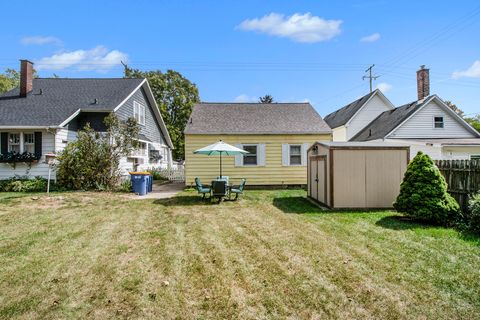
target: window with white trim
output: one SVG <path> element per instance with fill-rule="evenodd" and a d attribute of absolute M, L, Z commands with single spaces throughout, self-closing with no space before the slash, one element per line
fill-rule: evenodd
<path fill-rule="evenodd" d="M 444 128 L 444 117 L 442 116 L 435 116 L 434 119 L 434 128 Z"/>
<path fill-rule="evenodd" d="M 141 125 L 145 125 L 145 106 L 141 104 L 136 101 L 134 101 L 133 104 L 134 118 L 137 122 L 137 123 Z"/>
<path fill-rule="evenodd" d="M 243 165 L 247 165 L 245 166 L 252 165 L 256 165 L 258 164 L 257 153 L 257 145 L 243 145 L 243 149 L 249 153 L 243 155 Z"/>
<path fill-rule="evenodd" d="M 8 146 L 8 151 L 10 152 L 14 151 L 15 152 L 20 153 L 20 133 L 9 133 Z"/>
<path fill-rule="evenodd" d="M 292 165 L 301 165 L 302 163 L 302 156 L 301 154 L 302 150 L 302 146 L 300 145 L 289 145 L 289 164 Z"/>
<path fill-rule="evenodd" d="M 24 148 L 23 152 L 35 153 L 35 140 L 34 133 L 25 133 L 23 134 L 24 138 Z"/>

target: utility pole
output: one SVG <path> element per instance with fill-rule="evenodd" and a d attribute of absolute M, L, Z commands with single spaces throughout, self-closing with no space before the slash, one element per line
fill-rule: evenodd
<path fill-rule="evenodd" d="M 370 92 L 372 92 L 372 81 L 375 80 L 381 76 L 376 76 L 372 75 L 372 69 L 375 65 L 376 64 L 372 64 L 369 68 L 365 70 L 366 74 L 368 71 L 369 75 L 368 76 L 366 75 L 362 77 L 362 80 L 369 79 L 370 88 Z"/>

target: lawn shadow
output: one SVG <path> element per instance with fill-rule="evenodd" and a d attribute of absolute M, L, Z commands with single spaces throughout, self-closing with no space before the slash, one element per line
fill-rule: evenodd
<path fill-rule="evenodd" d="M 456 229 L 453 227 L 444 227 L 440 225 L 435 224 L 431 224 L 418 220 L 408 217 L 397 215 L 395 216 L 388 216 L 384 217 L 376 222 L 376 225 L 389 229 L 394 230 L 398 230 L 431 229 L 441 228 L 448 229 Z M 480 236 L 467 230 L 463 230 L 457 229 L 460 234 L 460 238 L 464 240 L 475 244 L 480 246 Z"/>
<path fill-rule="evenodd" d="M 384 228 L 395 230 L 405 230 L 423 228 L 421 229 L 436 228 L 440 226 L 438 225 L 428 224 L 418 220 L 408 217 L 397 215 L 393 216 L 387 216 L 382 218 L 376 222 L 376 225 L 380 226 Z"/>
<path fill-rule="evenodd" d="M 206 198 L 205 199 L 200 196 L 175 196 L 175 197 L 156 200 L 152 203 L 167 206 L 206 206 L 215 205 L 219 204 L 223 202 L 229 202 L 234 200 L 225 199 L 221 202 L 216 199 Z"/>
<path fill-rule="evenodd" d="M 273 205 L 285 213 L 292 214 L 307 214 L 322 213 L 326 213 L 329 209 L 319 207 L 311 202 L 306 198 L 301 196 L 297 196 L 293 197 L 277 197 L 273 199 Z"/>

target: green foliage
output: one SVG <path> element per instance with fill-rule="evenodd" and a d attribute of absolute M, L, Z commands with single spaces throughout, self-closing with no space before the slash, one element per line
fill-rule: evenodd
<path fill-rule="evenodd" d="M 259 98 L 259 102 L 262 103 L 273 103 L 274 101 L 273 97 L 271 95 L 267 94 L 264 96 Z"/>
<path fill-rule="evenodd" d="M 130 179 L 123 181 L 120 185 L 118 189 L 118 191 L 128 193 L 132 192 L 132 184 Z"/>
<path fill-rule="evenodd" d="M 6 69 L 4 74 L 0 74 L 0 94 L 4 93 L 18 86 L 19 85 L 20 77 L 19 72 L 13 69 Z"/>
<path fill-rule="evenodd" d="M 469 202 L 470 206 L 470 213 L 468 217 L 468 225 L 470 229 L 474 232 L 478 234 L 480 234 L 480 193 L 474 195 Z"/>
<path fill-rule="evenodd" d="M 0 94 L 4 93 L 14 88 L 19 86 L 20 80 L 20 73 L 17 71 L 13 69 L 6 69 L 4 73 L 0 75 Z M 35 69 L 33 69 L 33 77 L 37 78 L 39 76 L 38 75 Z"/>
<path fill-rule="evenodd" d="M 173 155 L 175 159 L 184 159 L 184 136 L 183 132 L 192 110 L 194 104 L 200 101 L 198 90 L 195 84 L 191 82 L 178 72 L 169 69 L 165 74 L 161 70 L 147 71 L 141 71 L 137 69 L 132 69 L 125 65 L 124 77 L 129 78 L 147 78 L 150 86 L 167 128 L 174 146 Z"/>
<path fill-rule="evenodd" d="M 400 187 L 400 193 L 393 205 L 396 210 L 417 219 L 443 225 L 450 225 L 458 219 L 460 215 L 460 209 L 458 203 L 447 192 L 447 183 L 437 167 L 429 156 L 419 152 L 408 166 Z"/>
<path fill-rule="evenodd" d="M 96 132 L 87 124 L 84 129 L 78 132 L 78 139 L 68 144 L 58 158 L 59 163 L 57 173 L 58 184 L 68 189 L 81 190 L 112 190 L 118 185 L 120 177 L 120 172 L 119 165 L 121 157 L 128 155 L 136 146 L 138 141 L 134 140 L 138 135 L 139 128 L 135 120 L 131 118 L 125 122 L 120 121 L 112 112 L 105 120 L 107 128 L 107 133 L 100 133 Z"/>
<path fill-rule="evenodd" d="M 150 169 L 146 171 L 149 172 L 152 176 L 153 180 L 159 180 L 163 181 L 168 180 L 161 170 L 155 169 Z"/>
<path fill-rule="evenodd" d="M 0 192 L 43 192 L 47 190 L 47 179 L 40 177 L 36 177 L 32 179 L 25 177 L 14 177 L 4 180 L 0 180 Z M 51 182 L 51 190 L 53 190 L 57 187 Z"/>
<path fill-rule="evenodd" d="M 471 117 L 466 117 L 463 119 L 467 122 L 479 132 L 480 132 L 480 114 L 475 115 L 477 116 Z"/>

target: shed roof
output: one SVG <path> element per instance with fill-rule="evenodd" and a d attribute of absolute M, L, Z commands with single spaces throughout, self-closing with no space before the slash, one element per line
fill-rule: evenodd
<path fill-rule="evenodd" d="M 349 141 L 345 142 L 335 141 L 319 141 L 315 144 L 319 144 L 331 148 L 380 148 L 378 149 L 387 148 L 402 148 L 409 147 L 409 144 L 400 142 L 399 143 L 393 142 L 375 141 L 355 142 Z"/>
<path fill-rule="evenodd" d="M 273 103 L 269 104 L 257 103 L 199 103 L 194 106 L 191 116 L 185 128 L 185 134 L 331 134 L 331 129 L 309 103 Z"/>

